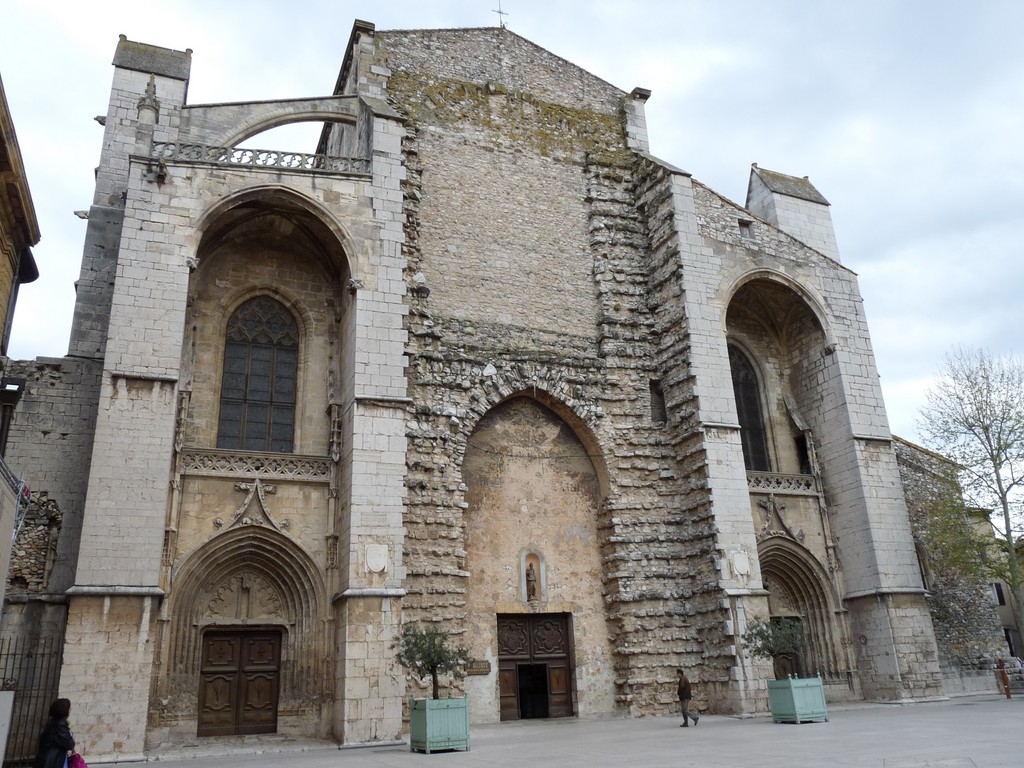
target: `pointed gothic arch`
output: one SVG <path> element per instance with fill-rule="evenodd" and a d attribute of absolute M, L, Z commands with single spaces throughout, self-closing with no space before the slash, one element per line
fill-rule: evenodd
<path fill-rule="evenodd" d="M 735 344 L 729 344 L 728 348 L 731 373 L 745 467 L 747 471 L 771 472 L 772 464 L 765 414 L 762 378 L 749 354 Z"/>
<path fill-rule="evenodd" d="M 826 308 L 830 305 L 815 288 L 787 274 L 773 269 L 757 268 L 732 273 L 726 276 L 720 284 L 719 294 L 722 298 L 723 318 L 728 325 L 728 313 L 742 290 L 759 283 L 784 289 L 788 292 L 813 315 L 815 323 L 823 333 L 823 346 L 828 347 L 835 347 L 836 340 L 829 313 Z"/>
<path fill-rule="evenodd" d="M 266 294 L 260 294 L 244 302 L 230 315 L 226 329 L 221 384 L 217 447 L 222 448 L 289 453 L 293 445 L 300 343 L 299 325 L 286 306 Z"/>
<path fill-rule="evenodd" d="M 262 210 L 286 216 L 300 216 L 305 218 L 314 229 L 315 236 L 322 242 L 340 283 L 352 279 L 367 279 L 372 272 L 367 242 L 362 243 L 352 236 L 333 212 L 319 201 L 286 187 L 270 184 L 259 184 L 245 187 L 225 195 L 200 214 L 185 241 L 198 266 L 202 267 L 202 256 L 221 235 L 222 230 L 240 217 L 250 216 Z"/>
<path fill-rule="evenodd" d="M 769 608 L 772 618 L 797 618 L 803 626 L 806 645 L 800 656 L 800 673 L 804 675 L 820 674 L 826 680 L 846 680 L 848 669 L 842 641 L 846 633 L 839 616 L 840 604 L 829 575 L 810 552 L 797 541 L 784 536 L 771 536 L 760 541 L 758 552 L 763 581 L 769 593 Z"/>
<path fill-rule="evenodd" d="M 552 409 L 550 394 L 528 388 L 500 398 L 476 420 L 467 439 L 461 468 L 467 506 L 464 513 L 466 566 L 465 595 L 467 640 L 472 652 L 485 653 L 485 648 L 500 648 L 497 668 L 498 698 L 493 700 L 494 682 L 480 681 L 480 689 L 468 683 L 468 691 L 500 710 L 500 719 L 537 716 L 526 712 L 541 711 L 550 716 L 566 716 L 595 706 L 595 700 L 612 700 L 615 688 L 615 655 L 608 638 L 613 634 L 605 604 L 605 551 L 608 528 L 604 525 L 605 497 L 593 441 L 576 430 L 582 420 L 564 418 L 565 406 Z M 501 627 L 528 612 L 558 626 L 559 652 L 550 658 L 520 657 L 500 642 Z M 576 678 L 588 680 L 587 690 L 573 691 Z M 533 675 L 528 686 L 523 675 Z"/>
<path fill-rule="evenodd" d="M 236 521 L 233 525 L 198 548 L 172 573 L 167 644 L 169 658 L 162 686 L 173 714 L 185 720 L 195 716 L 203 635 L 208 631 L 231 629 L 278 629 L 282 637 L 280 669 L 280 706 L 291 707 L 328 697 L 332 664 L 327 628 L 329 608 L 323 576 L 313 559 L 289 537 L 265 523 Z"/>

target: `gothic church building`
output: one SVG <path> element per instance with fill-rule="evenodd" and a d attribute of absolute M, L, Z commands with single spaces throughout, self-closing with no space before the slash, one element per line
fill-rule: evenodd
<path fill-rule="evenodd" d="M 427 689 L 395 663 L 393 641 L 406 623 L 440 625 L 469 650 L 472 660 L 457 688 L 469 694 L 475 723 L 540 716 L 659 715 L 674 711 L 677 667 L 698 681 L 698 711 L 763 713 L 771 665 L 747 654 L 742 633 L 758 617 L 799 619 L 809 641 L 790 669 L 823 678 L 831 701 L 924 699 L 943 695 L 942 674 L 856 277 L 841 261 L 826 200 L 807 179 L 752 167 L 745 204 L 733 203 L 654 155 L 645 128 L 646 90 L 623 91 L 503 28 L 382 31 L 357 20 L 332 96 L 207 105 L 187 103 L 191 53 L 119 40 L 67 357 L 22 363 L 28 383 L 7 461 L 32 471 L 33 487 L 56 510 L 42 557 L 45 578 L 7 606 L 5 632 L 64 634 L 59 693 L 75 702 L 75 730 L 93 759 L 123 760 L 209 736 L 277 733 L 349 744 L 392 741 L 403 732 L 403 700 Z M 324 124 L 319 144 L 307 153 L 239 148 L 265 130 L 303 120 Z"/>

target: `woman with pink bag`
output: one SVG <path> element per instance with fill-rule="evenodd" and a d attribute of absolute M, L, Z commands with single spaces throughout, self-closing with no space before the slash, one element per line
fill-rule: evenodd
<path fill-rule="evenodd" d="M 65 698 L 58 698 L 50 705 L 49 718 L 40 735 L 37 753 L 34 764 L 34 768 L 67 768 L 69 764 L 68 755 L 75 747 L 75 740 L 68 724 L 71 702 Z"/>

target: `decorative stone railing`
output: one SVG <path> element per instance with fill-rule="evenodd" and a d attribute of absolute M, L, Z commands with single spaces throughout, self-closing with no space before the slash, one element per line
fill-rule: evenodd
<path fill-rule="evenodd" d="M 183 474 L 190 475 L 238 478 L 253 478 L 285 480 L 326 483 L 330 481 L 330 459 L 326 457 L 290 454 L 243 452 L 186 448 L 181 452 Z"/>
<path fill-rule="evenodd" d="M 273 168 L 296 171 L 370 174 L 370 162 L 367 158 L 332 156 L 327 155 L 232 147 L 220 147 L 198 144 L 179 144 L 171 142 L 154 142 L 151 155 L 156 160 L 171 162 L 185 162 L 208 163 L 222 165 Z"/>
<path fill-rule="evenodd" d="M 747 472 L 748 489 L 750 492 L 801 495 L 816 495 L 817 491 L 814 476 L 801 474 L 797 475 L 756 472 Z"/>

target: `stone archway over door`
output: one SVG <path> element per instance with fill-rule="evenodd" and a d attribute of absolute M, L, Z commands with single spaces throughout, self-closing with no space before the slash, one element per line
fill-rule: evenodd
<path fill-rule="evenodd" d="M 574 715 L 572 681 L 574 676 L 572 658 L 572 638 L 569 614 L 519 614 L 497 616 L 498 656 L 501 720 L 566 717 Z"/>
<path fill-rule="evenodd" d="M 200 677 L 198 736 L 244 735 L 276 732 L 280 673 L 281 635 L 278 631 L 236 629 L 211 631 L 203 636 Z"/>

